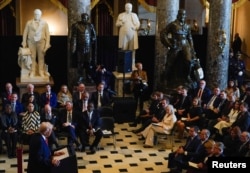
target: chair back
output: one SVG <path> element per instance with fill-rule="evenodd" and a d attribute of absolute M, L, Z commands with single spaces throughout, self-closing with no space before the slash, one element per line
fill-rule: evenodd
<path fill-rule="evenodd" d="M 100 116 L 103 117 L 114 117 L 113 110 L 113 108 L 108 106 L 104 106 L 100 108 Z"/>
<path fill-rule="evenodd" d="M 103 130 L 112 131 L 110 132 L 114 133 L 115 121 L 113 117 L 101 117 L 101 129 Z"/>

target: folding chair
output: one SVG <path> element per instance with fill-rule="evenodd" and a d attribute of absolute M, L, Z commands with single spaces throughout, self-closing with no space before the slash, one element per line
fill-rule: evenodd
<path fill-rule="evenodd" d="M 176 127 L 176 123 L 175 123 L 170 133 L 171 134 L 160 133 L 156 132 L 155 135 L 155 139 L 154 137 L 155 143 L 155 145 L 159 144 L 160 141 L 166 142 L 166 149 L 170 149 L 173 150 L 174 144 L 174 139 Z M 169 141 L 169 146 L 168 144 Z"/>
<path fill-rule="evenodd" d="M 113 108 L 109 106 L 104 106 L 100 108 L 100 117 L 113 117 L 114 116 L 113 113 Z"/>
<path fill-rule="evenodd" d="M 110 137 L 111 135 L 113 138 L 113 145 L 115 150 L 116 148 L 116 135 L 114 131 L 115 123 L 115 121 L 113 117 L 100 117 L 101 119 L 101 124 L 102 122 L 101 128 L 103 133 L 103 137 L 106 138 Z"/>

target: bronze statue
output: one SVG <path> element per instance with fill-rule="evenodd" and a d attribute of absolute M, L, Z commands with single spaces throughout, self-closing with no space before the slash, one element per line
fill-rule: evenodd
<path fill-rule="evenodd" d="M 89 21 L 89 16 L 87 13 L 83 13 L 82 15 L 81 13 L 81 21 L 79 21 L 72 25 L 72 30 L 70 43 L 70 47 L 72 55 L 75 55 L 77 59 L 77 69 L 79 80 L 80 81 L 88 82 L 92 82 L 92 80 L 91 73 L 94 67 L 95 67 L 96 61 L 95 55 L 92 54 L 94 48 L 95 52 L 96 50 L 96 33 L 94 27 L 91 23 L 87 22 Z"/>
<path fill-rule="evenodd" d="M 167 85 L 175 85 L 177 86 L 181 84 L 189 84 L 193 83 L 191 76 L 192 68 L 194 64 L 192 63 L 196 61 L 196 54 L 193 45 L 193 41 L 191 33 L 191 29 L 189 25 L 185 22 L 186 18 L 186 11 L 183 9 L 179 9 L 177 19 L 167 25 L 165 29 L 162 30 L 160 34 L 160 38 L 163 45 L 168 49 L 166 67 L 165 72 L 167 83 Z"/>

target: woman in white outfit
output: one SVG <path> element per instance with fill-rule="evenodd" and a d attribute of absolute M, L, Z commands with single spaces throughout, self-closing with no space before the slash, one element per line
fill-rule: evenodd
<path fill-rule="evenodd" d="M 226 127 L 230 127 L 235 121 L 236 120 L 238 115 L 240 111 L 239 109 L 240 105 L 240 102 L 239 101 L 235 101 L 234 105 L 231 109 L 228 115 L 224 115 L 220 118 L 218 118 L 218 120 L 217 124 L 215 124 L 214 128 L 215 128 L 220 132 L 218 133 L 222 135 L 222 129 Z"/>
<path fill-rule="evenodd" d="M 146 138 L 145 139 L 145 142 L 144 147 L 146 148 L 153 147 L 154 143 L 154 136 L 156 132 L 161 133 L 170 134 L 172 129 L 173 129 L 175 122 L 176 124 L 177 119 L 174 113 L 174 109 L 172 105 L 168 105 L 165 110 L 166 110 L 166 113 L 162 121 L 157 123 L 153 123 L 146 128 L 146 129 L 141 132 L 142 137 Z"/>

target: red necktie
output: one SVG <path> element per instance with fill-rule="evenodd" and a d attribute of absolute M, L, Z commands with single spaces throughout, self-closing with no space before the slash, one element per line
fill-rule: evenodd
<path fill-rule="evenodd" d="M 48 146 L 48 138 L 45 138 L 45 141 Z"/>

